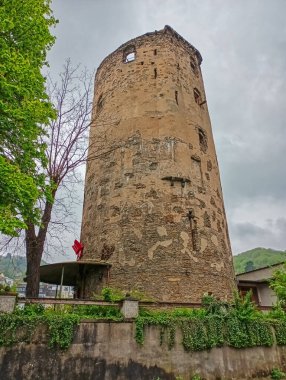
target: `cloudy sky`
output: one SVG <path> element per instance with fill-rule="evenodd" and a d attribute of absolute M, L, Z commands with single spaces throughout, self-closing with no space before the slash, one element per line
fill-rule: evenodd
<path fill-rule="evenodd" d="M 234 254 L 259 246 L 286 250 L 286 177 L 285 173 L 286 137 L 285 121 L 286 117 L 286 0 L 280 0 L 86 0 L 54 0 L 52 6 L 59 23 L 54 31 L 58 39 L 49 54 L 50 69 L 54 75 L 60 71 L 65 59 L 69 56 L 74 64 L 80 63 L 91 71 L 97 68 L 103 58 L 129 39 L 151 31 L 162 29 L 167 24 L 171 26 L 200 51 L 203 57 L 202 69 L 219 162 L 231 240 Z M 79 207 L 78 216 L 82 213 Z"/>

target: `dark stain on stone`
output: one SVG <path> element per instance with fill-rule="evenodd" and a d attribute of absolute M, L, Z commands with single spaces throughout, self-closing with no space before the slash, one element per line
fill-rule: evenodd
<path fill-rule="evenodd" d="M 157 162 L 153 162 L 149 165 L 149 169 L 152 170 L 156 170 L 158 166 L 158 163 Z"/>
<path fill-rule="evenodd" d="M 107 363 L 105 359 L 97 357 L 89 357 L 82 355 L 71 356 L 66 359 L 64 358 L 65 354 L 59 351 L 49 350 L 46 345 L 38 346 L 31 351 L 31 347 L 25 346 L 18 346 L 17 348 L 7 349 L 2 362 L 1 371 L 1 379 L 10 380 L 42 380 L 46 379 L 63 380 L 83 380 L 87 379 L 98 380 L 151 380 L 159 378 L 162 380 L 175 380 L 175 375 L 167 372 L 163 369 L 156 366 L 157 365 L 148 367 L 134 361 L 129 360 L 127 364 L 119 363 Z M 88 352 L 88 346 L 86 351 Z"/>
<path fill-rule="evenodd" d="M 210 228 L 211 226 L 211 222 L 209 214 L 205 211 L 204 216 L 204 226 Z"/>
<path fill-rule="evenodd" d="M 146 185 L 145 185 L 141 183 L 137 183 L 134 185 L 136 188 L 137 189 L 141 189 L 146 188 Z"/>
<path fill-rule="evenodd" d="M 147 194 L 146 192 L 146 197 L 150 198 L 157 199 L 159 198 L 157 192 L 153 189 L 151 189 Z"/>
<path fill-rule="evenodd" d="M 209 159 L 207 162 L 207 170 L 210 171 L 212 170 L 212 163 Z"/>

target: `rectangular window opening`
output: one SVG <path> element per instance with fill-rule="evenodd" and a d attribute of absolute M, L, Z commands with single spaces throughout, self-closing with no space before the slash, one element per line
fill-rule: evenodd
<path fill-rule="evenodd" d="M 175 97 L 176 103 L 178 106 L 178 91 L 175 91 Z"/>

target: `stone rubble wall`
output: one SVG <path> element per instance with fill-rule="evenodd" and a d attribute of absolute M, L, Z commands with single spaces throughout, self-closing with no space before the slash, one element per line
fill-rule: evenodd
<path fill-rule="evenodd" d="M 89 161 L 87 166 L 81 240 L 85 246 L 83 259 L 101 260 L 112 264 L 107 284 L 127 292 L 137 290 L 154 299 L 165 301 L 200 302 L 204 293 L 210 292 L 223 299 L 230 298 L 235 286 L 231 251 L 217 161 L 200 66 L 201 58 L 197 50 L 170 28 L 166 27 L 162 31 L 151 33 L 134 39 L 123 45 L 104 60 L 97 71 L 95 83 L 93 122 L 90 133 Z M 94 289 L 94 282 L 91 276 L 87 276 L 85 289 L 87 297 Z M 125 51 L 135 51 L 135 61 L 124 63 Z M 195 101 L 194 88 L 200 92 L 200 105 Z"/>

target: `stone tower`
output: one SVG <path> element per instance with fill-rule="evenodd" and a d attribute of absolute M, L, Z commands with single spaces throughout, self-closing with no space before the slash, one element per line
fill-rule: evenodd
<path fill-rule="evenodd" d="M 112 264 L 108 276 L 86 273 L 86 290 L 91 292 L 97 282 L 127 291 L 137 290 L 154 299 L 165 301 L 199 302 L 204 294 L 210 292 L 223 299 L 231 297 L 234 285 L 233 265 L 216 154 L 200 66 L 203 58 L 196 49 L 168 25 L 162 30 L 148 33 L 125 43 L 103 60 L 96 73 L 94 100 L 93 122 L 90 134 L 89 161 L 87 166 L 81 240 L 85 246 L 83 260 L 92 259 Z"/>

